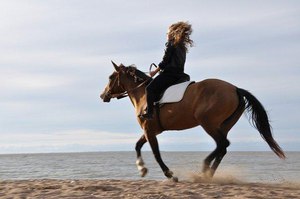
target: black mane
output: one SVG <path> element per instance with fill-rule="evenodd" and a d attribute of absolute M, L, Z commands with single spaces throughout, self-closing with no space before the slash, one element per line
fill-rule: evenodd
<path fill-rule="evenodd" d="M 149 83 L 152 79 L 153 78 L 149 76 L 143 72 L 137 69 L 138 68 L 134 65 L 131 65 L 125 68 L 127 68 L 127 72 L 128 70 L 130 74 L 130 72 L 134 72 L 134 73 L 137 77 L 142 79 L 142 81 L 147 81 L 148 79 Z"/>

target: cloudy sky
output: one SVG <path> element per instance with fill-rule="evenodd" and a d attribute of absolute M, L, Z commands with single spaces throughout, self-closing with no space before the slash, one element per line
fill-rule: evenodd
<path fill-rule="evenodd" d="M 49 1 L 19 0 L 0 1 L 0 137 L 0 153 L 55 152 L 84 151 L 111 151 L 134 150 L 134 146 L 142 132 L 135 119 L 133 107 L 128 99 L 112 100 L 110 104 L 101 102 L 99 96 L 113 70 L 110 60 L 127 65 L 136 64 L 139 69 L 146 71 L 152 62 L 159 63 L 162 58 L 167 29 L 170 24 L 181 20 L 191 22 L 194 31 L 192 37 L 196 46 L 191 49 L 186 61 L 186 72 L 190 74 L 192 79 L 197 81 L 209 78 L 218 78 L 231 82 L 237 86 L 251 91 L 262 103 L 268 111 L 272 124 L 274 136 L 284 150 L 300 150 L 300 2 L 288 0 L 284 1 L 197 1 L 162 1 L 156 0 L 146 1 L 132 0 L 128 1 L 116 0 L 53 0 Z M 214 141 L 198 126 L 197 128 L 179 132 L 166 132 L 158 137 L 161 150 L 214 150 Z M 248 124 L 247 117 L 243 116 L 229 134 L 231 142 L 230 150 L 270 150 L 257 131 Z M 145 145 L 145 150 L 149 150 L 149 146 Z"/>

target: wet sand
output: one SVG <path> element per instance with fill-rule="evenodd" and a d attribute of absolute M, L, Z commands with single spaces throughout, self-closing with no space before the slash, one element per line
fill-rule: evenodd
<path fill-rule="evenodd" d="M 177 183 L 170 181 L 138 180 L 54 180 L 47 179 L 43 180 L 16 180 L 0 181 L 0 198 L 71 198 L 85 199 L 90 198 L 126 198 L 130 199 L 137 198 L 157 198 L 161 199 L 174 198 L 243 198 L 296 198 L 300 198 L 300 186 L 293 184 L 272 184 L 224 182 L 192 182 L 182 181 Z"/>

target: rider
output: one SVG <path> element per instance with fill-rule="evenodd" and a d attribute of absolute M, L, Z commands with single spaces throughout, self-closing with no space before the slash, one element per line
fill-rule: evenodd
<path fill-rule="evenodd" d="M 170 86 L 177 83 L 182 77 L 188 76 L 184 72 L 184 66 L 186 59 L 186 54 L 188 51 L 188 47 L 193 47 L 193 40 L 189 39 L 192 32 L 191 24 L 187 22 L 178 22 L 171 25 L 168 30 L 167 37 L 167 41 L 166 46 L 165 53 L 162 60 L 159 64 L 156 70 L 150 72 L 150 76 L 153 77 L 157 72 L 161 71 L 159 75 L 151 81 L 151 82 L 146 88 L 147 110 L 145 114 L 140 115 L 140 118 L 148 120 L 153 118 L 153 110 L 154 102 L 158 101 L 162 93 Z"/>

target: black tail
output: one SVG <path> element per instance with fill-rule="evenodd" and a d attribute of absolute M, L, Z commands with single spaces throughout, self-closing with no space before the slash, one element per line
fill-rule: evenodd
<path fill-rule="evenodd" d="M 263 138 L 268 144 L 278 157 L 283 159 L 285 158 L 285 154 L 284 153 L 280 147 L 274 139 L 272 135 L 271 128 L 267 114 L 262 104 L 249 92 L 243 89 L 237 88 L 237 92 L 244 100 L 246 104 L 245 109 L 250 116 L 249 120 L 253 125 L 259 132 Z"/>

